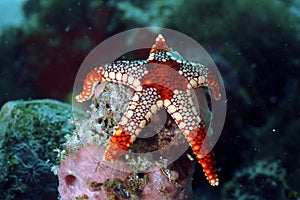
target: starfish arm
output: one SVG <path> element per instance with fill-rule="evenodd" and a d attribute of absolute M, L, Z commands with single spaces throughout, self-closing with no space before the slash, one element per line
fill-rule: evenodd
<path fill-rule="evenodd" d="M 215 155 L 213 151 L 211 151 L 203 158 L 198 159 L 198 162 L 202 165 L 203 169 L 203 173 L 204 172 L 207 179 L 212 186 L 218 186 L 219 184 L 219 179 L 217 178 L 216 167 Z"/>
<path fill-rule="evenodd" d="M 139 81 L 147 72 L 146 64 L 145 66 L 146 61 L 116 61 L 110 64 L 101 65 L 93 69 L 86 77 L 84 81 L 83 88 L 82 92 L 76 96 L 76 100 L 79 102 L 85 101 L 91 98 L 94 93 L 95 88 L 97 84 L 103 81 L 112 82 L 122 83 L 129 86 L 135 90 L 141 90 L 140 81 Z"/>
<path fill-rule="evenodd" d="M 94 92 L 96 85 L 104 80 L 104 77 L 101 72 L 103 71 L 104 66 L 99 66 L 95 68 L 90 72 L 88 74 L 84 80 L 83 88 L 82 92 L 75 97 L 78 102 L 82 102 L 87 100 L 90 99 Z"/>
<path fill-rule="evenodd" d="M 183 62 L 182 66 L 179 73 L 181 73 L 184 77 L 188 79 L 190 88 L 194 88 L 201 87 L 201 86 L 208 87 L 209 89 L 212 93 L 215 100 L 219 100 L 221 97 L 220 90 L 220 86 L 221 88 L 220 82 L 216 73 L 206 66 L 199 63 L 193 62 Z"/>
<path fill-rule="evenodd" d="M 171 100 L 164 100 L 164 106 L 167 111 L 172 117 L 175 121 L 185 136 L 188 142 L 197 158 L 198 162 L 202 165 L 204 173 L 210 184 L 214 186 L 218 184 L 218 180 L 215 166 L 216 162 L 215 161 L 213 152 L 207 152 L 211 149 L 210 142 L 206 142 L 205 138 L 207 134 L 207 131 L 204 123 L 197 111 L 194 105 L 191 97 L 190 90 L 184 91 L 174 90 L 174 94 Z"/>
<path fill-rule="evenodd" d="M 146 88 L 140 92 L 136 92 L 132 99 L 123 116 L 116 130 L 113 135 L 107 148 L 105 152 L 104 159 L 108 161 L 113 162 L 123 154 L 132 144 L 136 139 L 136 138 L 149 121 L 152 116 L 162 107 L 162 102 L 159 97 L 155 88 Z"/>

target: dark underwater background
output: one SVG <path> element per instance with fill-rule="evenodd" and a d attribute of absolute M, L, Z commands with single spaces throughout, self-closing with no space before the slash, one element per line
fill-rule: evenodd
<path fill-rule="evenodd" d="M 86 55 L 97 45 L 110 36 L 132 28 L 152 26 L 168 28 L 186 34 L 202 45 L 212 57 L 217 65 L 223 79 L 228 99 L 226 121 L 220 138 L 214 149 L 217 161 L 220 183 L 219 187 L 212 187 L 206 182 L 200 166 L 196 165 L 193 182 L 194 199 L 300 199 L 300 19 L 300 0 L 195 0 L 185 1 L 181 0 L 169 1 L 117 1 L 49 0 L 45 1 L 35 0 L 24 0 L 22 1 L 1 1 L 0 32 L 0 106 L 11 100 L 54 99 L 68 103 L 72 103 L 72 93 L 74 81 L 78 70 Z M 20 144 L 16 147 L 9 148 L 18 138 L 18 132 L 1 128 L 1 178 L 0 195 L 1 199 L 39 199 L 31 196 L 46 193 L 42 199 L 57 199 L 57 191 L 49 188 L 57 188 L 56 178 L 47 173 L 49 166 L 38 162 L 49 160 L 55 165 L 56 154 L 52 150 L 64 141 L 64 134 L 53 132 L 53 147 L 34 153 L 29 144 Z M 26 177 L 31 172 L 17 170 L 15 164 L 21 162 L 14 159 L 31 154 L 38 158 L 34 166 L 43 166 L 31 177 Z M 24 124 L 17 122 L 19 128 L 13 130 L 22 130 L 30 124 L 39 127 L 34 117 L 27 119 L 31 112 L 23 109 Z M 33 145 L 37 146 L 49 141 L 41 133 L 38 140 Z M 50 177 L 45 180 L 33 180 L 44 174 Z M 44 184 L 53 179 L 54 185 Z M 22 183 L 15 181 L 24 176 Z M 28 170 L 29 165 L 24 163 L 24 169 Z M 70 118 L 69 113 L 65 113 L 65 119 Z M 6 156 L 7 151 L 14 152 Z M 32 141 L 38 137 L 31 136 Z M 6 111 L 2 111 L 2 119 Z M 10 9 L 17 10 L 10 13 Z M 25 133 L 30 133 L 26 128 Z"/>

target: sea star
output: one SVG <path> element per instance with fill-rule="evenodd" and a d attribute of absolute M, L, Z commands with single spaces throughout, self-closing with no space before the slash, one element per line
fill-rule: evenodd
<path fill-rule="evenodd" d="M 202 86 L 208 87 L 216 100 L 220 99 L 220 85 L 217 76 L 207 67 L 199 63 L 189 62 L 182 58 L 176 58 L 173 53 L 168 47 L 163 37 L 160 33 L 156 39 L 154 44 L 151 49 L 150 54 L 147 60 L 123 61 L 115 61 L 110 64 L 101 65 L 93 69 L 87 76 L 84 81 L 83 90 L 76 98 L 79 103 L 88 100 L 93 95 L 96 85 L 103 81 L 122 83 L 134 89 L 135 93 L 111 139 L 109 144 L 105 152 L 104 159 L 112 162 L 122 155 L 132 144 L 141 131 L 149 122 L 151 117 L 161 108 L 165 108 L 175 121 L 187 140 L 202 167 L 206 177 L 211 185 L 216 186 L 219 182 L 216 172 L 214 153 L 210 151 L 205 157 L 204 150 L 210 148 L 210 144 L 204 141 L 207 131 L 204 123 L 194 105 L 191 95 L 192 88 L 196 88 Z"/>

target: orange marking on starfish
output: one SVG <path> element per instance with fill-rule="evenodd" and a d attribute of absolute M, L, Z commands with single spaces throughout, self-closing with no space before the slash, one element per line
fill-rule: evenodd
<path fill-rule="evenodd" d="M 155 53 L 163 51 L 168 52 L 169 50 L 169 49 L 165 41 L 165 40 L 161 34 L 159 34 L 156 39 L 155 42 L 155 43 L 152 47 L 150 53 L 151 55 L 151 53 Z"/>
<path fill-rule="evenodd" d="M 171 90 L 178 89 L 182 90 L 186 90 L 187 88 L 188 81 L 183 76 L 179 75 L 177 71 L 172 68 L 170 68 L 167 64 L 163 63 L 154 63 L 148 62 L 151 63 L 148 68 L 148 72 L 145 76 L 141 78 L 141 85 L 143 85 L 147 86 L 147 83 L 151 83 L 164 86 L 165 88 L 169 88 Z M 168 77 L 167 79 L 165 78 Z"/>
<path fill-rule="evenodd" d="M 100 73 L 101 66 L 95 68 L 89 73 L 88 74 L 86 78 L 85 78 L 83 86 L 83 90 L 80 94 L 76 96 L 76 100 L 79 102 L 82 102 L 88 100 L 93 95 L 94 87 L 95 89 L 95 84 L 101 82 L 104 78 Z"/>
<path fill-rule="evenodd" d="M 191 131 L 187 134 L 185 136 L 187 139 L 199 163 L 202 165 L 203 171 L 208 180 L 210 184 L 214 186 L 218 185 L 218 180 L 215 167 L 216 163 L 215 162 L 214 154 L 213 152 L 209 152 L 208 154 L 203 157 L 202 154 L 206 154 L 207 149 L 209 149 L 209 144 L 203 144 L 203 142 L 205 138 L 207 132 L 204 124 L 200 122 L 200 128 L 195 129 Z M 204 149 L 201 149 L 202 145 L 204 145 Z"/>
<path fill-rule="evenodd" d="M 122 130 L 122 126 L 119 126 L 115 131 L 112 137 L 108 146 L 105 151 L 104 158 L 105 160 L 113 162 L 114 161 L 126 152 L 133 142 L 131 138 L 132 138 L 131 134 L 127 131 Z"/>
<path fill-rule="evenodd" d="M 202 165 L 203 171 L 204 172 L 207 179 L 212 186 L 217 186 L 219 183 L 219 179 L 217 178 L 216 167 L 215 169 L 216 164 L 215 159 L 214 152 L 209 152 L 204 158 L 198 159 L 199 163 Z"/>

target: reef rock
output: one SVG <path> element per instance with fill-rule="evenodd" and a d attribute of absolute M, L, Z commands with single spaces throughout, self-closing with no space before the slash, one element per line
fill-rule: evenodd
<path fill-rule="evenodd" d="M 46 100 L 14 101 L 10 101 L 3 105 L 0 112 L 0 166 L 1 170 L 0 177 L 0 199 L 4 199 L 8 200 L 12 199 L 16 200 L 21 199 L 23 200 L 32 199 L 40 200 L 45 199 L 57 199 L 58 194 L 57 189 L 57 179 L 50 168 L 58 164 L 58 160 L 53 149 L 57 148 L 66 140 L 64 136 L 73 132 L 75 127 L 68 122 L 72 115 L 72 108 L 70 105 L 53 100 L 44 99 Z M 81 113 L 82 117 L 85 114 Z"/>
<path fill-rule="evenodd" d="M 76 129 L 63 146 L 65 153 L 60 157 L 62 158 L 60 168 L 58 172 L 59 182 L 59 192 L 63 200 L 80 199 L 93 199 L 97 200 L 114 199 L 140 199 L 144 200 L 157 199 L 192 199 L 191 182 L 194 162 L 190 161 L 185 152 L 174 162 L 168 162 L 168 157 L 155 159 L 146 153 L 161 149 L 167 148 L 165 146 L 172 142 L 174 135 L 182 135 L 174 122 L 166 116 L 166 123 L 164 127 L 154 135 L 149 136 L 148 133 L 156 129 L 155 124 L 140 135 L 144 138 L 138 138 L 133 147 L 116 161 L 112 163 L 103 160 L 104 151 L 127 105 L 132 93 L 131 89 L 127 87 L 111 83 L 113 84 L 107 84 L 101 94 L 97 95 L 91 105 L 87 110 L 90 115 L 86 119 L 74 121 Z M 185 139 L 174 141 L 173 146 L 177 147 Z M 153 119 L 153 121 L 160 121 L 159 118 Z M 132 156 L 135 152 L 138 156 Z"/>

